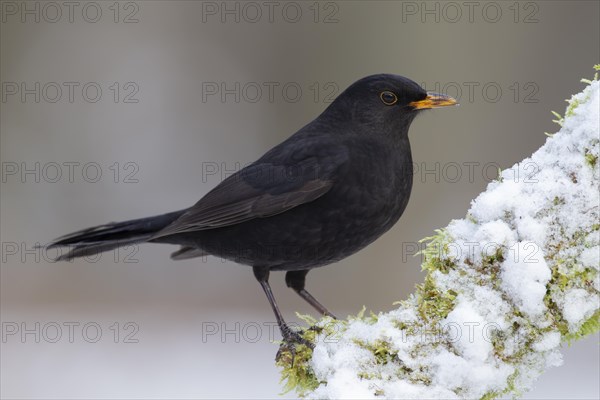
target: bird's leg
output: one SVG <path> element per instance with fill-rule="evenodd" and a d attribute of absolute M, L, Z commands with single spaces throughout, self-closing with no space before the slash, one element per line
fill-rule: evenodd
<path fill-rule="evenodd" d="M 330 312 L 320 303 L 307 291 L 304 289 L 305 285 L 305 278 L 309 270 L 298 270 L 296 271 L 287 271 L 285 278 L 287 286 L 291 288 L 301 297 L 317 310 L 317 311 L 323 315 L 328 316 L 334 319 L 338 319 Z"/>
<path fill-rule="evenodd" d="M 277 305 L 270 286 L 268 282 L 269 274 L 269 268 L 259 267 L 253 267 L 253 271 L 256 278 L 261 285 L 268 299 L 274 313 L 283 338 L 283 343 L 277 355 L 276 359 L 279 359 L 282 353 L 282 349 L 287 349 L 292 355 L 292 365 L 295 355 L 295 348 L 294 343 L 304 344 L 312 349 L 314 347 L 312 343 L 303 338 L 300 334 L 289 327 L 285 321 Z"/>

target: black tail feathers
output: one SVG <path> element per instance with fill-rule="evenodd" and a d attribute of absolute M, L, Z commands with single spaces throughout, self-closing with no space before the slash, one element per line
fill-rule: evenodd
<path fill-rule="evenodd" d="M 182 210 L 161 215 L 133 220 L 111 223 L 89 228 L 60 237 L 48 245 L 47 248 L 67 247 L 70 248 L 68 252 L 59 256 L 56 261 L 67 260 L 79 257 L 90 256 L 120 247 L 146 242 L 157 232 L 169 225 L 186 211 Z"/>

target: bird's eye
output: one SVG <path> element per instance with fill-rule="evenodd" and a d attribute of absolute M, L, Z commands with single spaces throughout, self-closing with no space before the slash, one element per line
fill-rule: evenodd
<path fill-rule="evenodd" d="M 397 96 L 392 92 L 388 91 L 385 91 L 380 94 L 380 98 L 384 104 L 389 105 L 391 105 L 395 104 L 398 100 Z"/>

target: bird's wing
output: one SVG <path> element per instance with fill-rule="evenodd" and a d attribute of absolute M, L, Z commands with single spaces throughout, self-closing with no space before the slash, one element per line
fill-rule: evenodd
<path fill-rule="evenodd" d="M 182 246 L 179 250 L 176 251 L 171 254 L 171 259 L 176 260 L 184 260 L 199 257 L 204 257 L 210 254 L 203 250 L 198 248 L 186 246 Z"/>
<path fill-rule="evenodd" d="M 176 220 L 156 234 L 152 239 L 180 233 L 218 228 L 233 225 L 253 219 L 266 217 L 281 213 L 300 205 L 315 200 L 327 192 L 334 183 L 340 166 L 344 164 L 347 158 L 345 148 L 314 141 L 297 143 L 292 146 L 283 146 L 286 142 L 276 147 L 256 162 L 227 178 Z"/>

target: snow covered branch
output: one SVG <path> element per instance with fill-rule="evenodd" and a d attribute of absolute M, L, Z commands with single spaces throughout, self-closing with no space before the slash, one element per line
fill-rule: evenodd
<path fill-rule="evenodd" d="M 583 91 L 570 99 L 564 118 L 557 116 L 561 129 L 530 157 L 502 172 L 500 177 L 474 200 L 466 217 L 452 222 L 427 240 L 423 268 L 427 273 L 425 280 L 407 300 L 398 303 L 399 307 L 391 312 L 368 316 L 360 315 L 347 321 L 327 319 L 308 322 L 317 326 L 304 332 L 304 337 L 316 344 L 314 350 L 300 345 L 292 365 L 289 354 L 278 359 L 287 387 L 308 398 L 493 398 L 503 395 L 517 395 L 528 388 L 546 368 L 561 365 L 560 343 L 583 337 L 600 330 L 599 292 L 600 239 L 599 198 L 599 135 L 600 85 L 597 76 Z"/>

